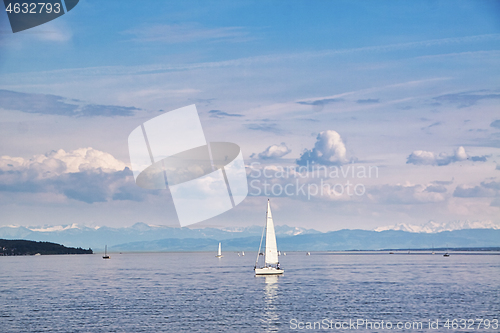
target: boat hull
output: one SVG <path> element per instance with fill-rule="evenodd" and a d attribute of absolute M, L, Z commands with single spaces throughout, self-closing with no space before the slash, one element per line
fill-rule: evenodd
<path fill-rule="evenodd" d="M 256 268 L 255 271 L 255 275 L 280 275 L 284 273 L 284 270 L 280 269 L 277 269 L 273 267 L 266 267 L 262 268 Z"/>

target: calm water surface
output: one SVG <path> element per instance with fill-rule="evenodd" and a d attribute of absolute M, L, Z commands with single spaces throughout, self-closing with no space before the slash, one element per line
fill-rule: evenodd
<path fill-rule="evenodd" d="M 452 255 L 446 258 L 441 255 L 335 254 L 312 253 L 310 257 L 301 252 L 279 257 L 286 274 L 281 277 L 256 277 L 252 274 L 256 252 L 240 257 L 235 253 L 225 253 L 223 258 L 217 260 L 212 253 L 155 253 L 151 254 L 112 254 L 110 260 L 103 260 L 100 255 L 8 257 L 0 257 L 0 332 L 248 332 L 347 331 L 334 328 L 334 322 L 364 320 L 397 323 L 420 321 L 424 323 L 423 329 L 370 329 L 365 327 L 349 331 L 383 332 L 500 332 L 500 328 L 478 329 L 477 323 L 466 329 L 450 329 L 443 327 L 447 319 L 500 319 L 500 255 Z M 333 320 L 329 329 L 298 330 L 289 322 L 318 322 L 324 319 Z M 439 321 L 439 329 L 428 329 L 428 320 Z"/>

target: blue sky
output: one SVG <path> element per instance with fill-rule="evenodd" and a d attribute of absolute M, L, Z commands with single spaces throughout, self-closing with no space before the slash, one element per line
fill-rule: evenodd
<path fill-rule="evenodd" d="M 358 180 L 367 191 L 360 197 L 319 196 L 311 198 L 278 195 L 273 201 L 277 223 L 327 230 L 350 228 L 370 229 L 397 223 L 423 224 L 431 220 L 441 223 L 466 220 L 500 224 L 500 6 L 494 1 L 434 1 L 418 2 L 370 1 L 181 2 L 145 1 L 139 3 L 82 1 L 71 12 L 49 23 L 12 35 L 5 13 L 0 16 L 0 156 L 4 156 L 0 168 L 0 207 L 5 213 L 0 225 L 32 225 L 78 223 L 86 225 L 130 226 L 136 222 L 176 225 L 176 214 L 168 193 L 149 193 L 136 187 L 123 166 L 128 164 L 127 136 L 136 126 L 162 112 L 196 103 L 207 140 L 235 142 L 241 146 L 246 163 L 260 162 L 260 167 L 292 167 L 306 160 L 330 167 L 378 167 L 379 178 Z M 199 225 L 259 225 L 265 196 L 251 196 L 233 210 Z M 286 185 L 291 179 L 273 179 L 274 184 Z M 307 178 L 306 185 L 318 180 Z M 64 153 L 49 153 L 63 148 Z"/>

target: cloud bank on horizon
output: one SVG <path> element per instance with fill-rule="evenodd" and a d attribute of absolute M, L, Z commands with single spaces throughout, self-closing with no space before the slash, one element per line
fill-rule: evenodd
<path fill-rule="evenodd" d="M 74 200 L 91 204 L 97 202 L 104 202 L 112 200 L 126 200 L 143 201 L 147 192 L 135 188 L 135 184 L 129 169 L 126 164 L 116 159 L 111 154 L 90 148 L 82 148 L 67 152 L 61 149 L 43 154 L 36 155 L 29 159 L 18 157 L 0 156 L 0 193 L 13 195 L 21 193 L 35 194 L 46 194 L 50 201 L 57 203 L 63 200 Z M 50 199 L 50 194 L 55 196 Z"/>

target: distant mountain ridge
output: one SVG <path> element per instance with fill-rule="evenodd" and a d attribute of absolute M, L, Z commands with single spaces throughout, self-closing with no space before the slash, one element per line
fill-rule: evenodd
<path fill-rule="evenodd" d="M 442 248 L 487 248 L 500 247 L 500 230 L 478 229 L 447 231 L 439 233 L 414 233 L 391 230 L 379 232 L 366 230 L 344 230 L 315 234 L 307 234 L 284 237 L 277 237 L 278 246 L 281 251 L 331 251 L 401 249 Z M 110 250 L 117 251 L 145 252 L 176 251 L 216 251 L 219 240 L 207 238 L 203 239 L 163 239 L 145 242 L 136 242 L 114 245 Z M 222 241 L 224 251 L 257 251 L 261 236 L 250 236 L 252 237 L 235 238 Z"/>
<path fill-rule="evenodd" d="M 256 251 L 262 234 L 262 226 L 256 226 L 237 228 L 206 228 L 200 229 L 178 228 L 163 226 L 151 226 L 144 223 L 137 223 L 130 227 L 118 228 L 102 227 L 98 228 L 82 227 L 75 224 L 63 226 L 25 227 L 4 226 L 0 228 L 0 238 L 9 239 L 24 239 L 53 242 L 70 246 L 86 248 L 91 248 L 98 251 L 103 250 L 106 243 L 111 251 L 213 251 L 216 247 L 218 242 L 222 242 L 224 250 L 235 251 Z M 280 249 L 284 251 L 307 251 L 395 249 L 443 247 L 500 247 L 500 229 L 467 229 L 447 231 L 442 231 L 437 233 L 423 232 L 411 232 L 404 230 L 342 230 L 323 233 L 316 230 L 285 226 L 276 226 L 276 232 Z"/>
<path fill-rule="evenodd" d="M 103 249 L 105 244 L 111 246 L 124 243 L 142 241 L 152 241 L 162 239 L 203 239 L 208 238 L 213 239 L 224 240 L 234 238 L 253 236 L 261 236 L 263 230 L 261 226 L 214 228 L 203 228 L 199 229 L 179 228 L 164 226 L 152 226 L 139 222 L 130 227 L 117 228 L 105 227 L 93 228 L 75 225 L 23 227 L 24 226 L 6 226 L 0 227 L 0 238 L 9 239 L 24 239 L 40 241 L 47 241 L 59 243 L 68 246 L 77 246 L 86 248 Z M 320 232 L 315 230 L 296 227 L 291 227 L 286 226 L 276 226 L 276 234 L 279 236 L 291 236 L 303 234 L 319 234 Z"/>

